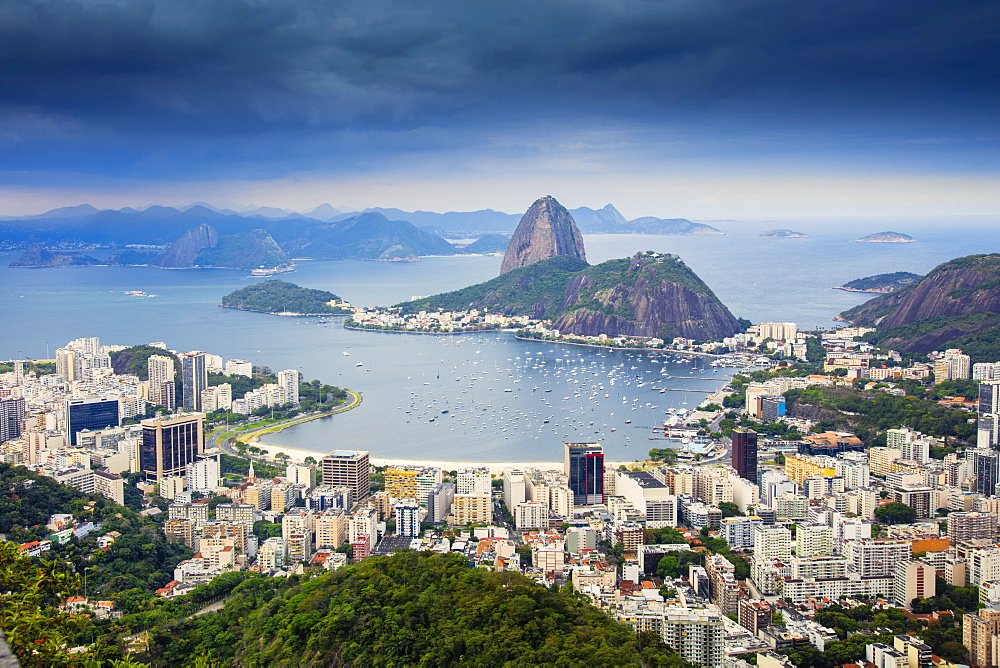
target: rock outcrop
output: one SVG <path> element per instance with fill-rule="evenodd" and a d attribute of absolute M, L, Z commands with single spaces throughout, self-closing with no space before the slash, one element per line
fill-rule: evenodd
<path fill-rule="evenodd" d="M 551 196 L 546 196 L 534 202 L 521 219 L 508 245 L 500 271 L 501 275 L 513 270 L 544 260 L 563 255 L 568 255 L 586 261 L 583 238 L 571 214 Z"/>
<path fill-rule="evenodd" d="M 246 233 L 220 236 L 214 227 L 206 223 L 190 229 L 161 255 L 156 264 L 164 268 L 174 268 L 217 267 L 242 269 L 271 268 L 289 265 L 292 261 L 266 230 L 259 229 Z"/>
<path fill-rule="evenodd" d="M 189 268 L 195 266 L 195 261 L 203 250 L 213 248 L 218 244 L 219 234 L 211 225 L 202 224 L 187 231 L 164 252 L 157 261 L 156 265 L 165 268 Z"/>

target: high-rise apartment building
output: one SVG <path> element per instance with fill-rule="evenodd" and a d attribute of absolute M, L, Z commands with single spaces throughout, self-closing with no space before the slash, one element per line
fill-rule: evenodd
<path fill-rule="evenodd" d="M 188 463 L 195 462 L 204 449 L 204 414 L 196 412 L 140 421 L 144 431 L 139 451 L 139 470 L 149 478 L 158 481 L 165 476 L 185 476 Z"/>
<path fill-rule="evenodd" d="M 664 642 L 676 651 L 685 660 L 710 668 L 717 668 L 722 666 L 724 662 L 725 627 L 721 614 L 715 610 L 699 608 L 676 608 L 670 607 L 665 609 L 662 620 L 661 634 Z"/>
<path fill-rule="evenodd" d="M 322 485 L 342 486 L 350 487 L 355 495 L 352 501 L 355 505 L 368 498 L 370 491 L 370 470 L 369 453 L 365 451 L 349 451 L 344 450 L 332 452 L 322 459 Z"/>
<path fill-rule="evenodd" d="M 150 391 L 150 401 L 165 407 L 174 407 L 175 403 L 174 393 L 175 381 L 175 369 L 173 359 L 167 356 L 151 355 L 148 359 L 148 376 Z"/>
<path fill-rule="evenodd" d="M 752 431 L 743 429 L 734 429 L 732 433 L 732 464 L 740 477 L 756 484 L 758 480 L 757 471 L 757 433 Z"/>
<path fill-rule="evenodd" d="M 23 422 L 25 414 L 25 400 L 22 398 L 7 398 L 5 399 L 0 399 L 0 443 L 17 438 L 21 435 Z"/>
<path fill-rule="evenodd" d="M 568 478 L 568 486 L 573 492 L 575 505 L 591 505 L 604 503 L 604 451 L 601 445 L 594 443 L 565 443 L 564 473 Z"/>
<path fill-rule="evenodd" d="M 299 404 L 299 372 L 296 370 L 283 370 L 278 373 L 277 379 L 277 383 L 283 395 L 284 403 Z"/>
<path fill-rule="evenodd" d="M 87 398 L 89 399 L 69 399 L 65 403 L 66 445 L 71 446 L 76 446 L 76 434 L 84 430 L 94 430 L 120 426 L 120 408 L 118 399 Z"/>
<path fill-rule="evenodd" d="M 490 494 L 492 490 L 492 482 L 490 472 L 485 468 L 469 468 L 457 471 L 457 476 L 455 485 L 457 494 Z"/>
<path fill-rule="evenodd" d="M 985 539 L 996 540 L 998 531 L 998 517 L 992 513 L 974 512 L 958 512 L 949 514 L 948 519 L 948 535 L 953 545 L 958 541 Z"/>
<path fill-rule="evenodd" d="M 208 386 L 208 379 L 206 361 L 206 353 L 202 351 L 194 351 L 181 354 L 182 372 L 182 408 L 189 411 L 201 411 L 201 394 Z"/>
<path fill-rule="evenodd" d="M 420 535 L 420 505 L 408 502 L 399 504 L 395 506 L 396 520 L 396 534 L 400 536 L 416 537 Z"/>

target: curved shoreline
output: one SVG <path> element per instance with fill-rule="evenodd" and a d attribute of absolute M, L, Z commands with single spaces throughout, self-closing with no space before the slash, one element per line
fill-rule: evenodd
<path fill-rule="evenodd" d="M 552 343 L 562 345 L 571 345 L 595 348 L 602 348 L 612 350 L 670 353 L 680 355 L 687 355 L 716 358 L 721 357 L 721 355 L 696 351 L 679 351 L 674 349 L 666 348 L 629 347 L 619 346 L 612 346 L 600 344 L 595 344 L 547 339 L 541 339 L 530 337 L 525 337 L 516 335 L 513 337 L 519 340 L 546 343 Z"/>
<path fill-rule="evenodd" d="M 269 425 L 234 437 L 235 441 L 244 443 L 259 442 L 261 437 L 267 434 L 280 432 L 289 427 L 293 426 L 321 418 L 328 417 L 351 410 L 361 405 L 363 399 L 360 393 L 348 390 L 345 390 L 351 399 L 350 403 L 338 407 L 331 411 L 327 411 L 323 413 L 306 416 L 301 418 L 297 417 L 283 423 Z"/>
<path fill-rule="evenodd" d="M 482 329 L 449 331 L 428 331 L 418 330 L 369 328 L 354 326 L 349 326 L 344 323 L 343 328 L 348 330 L 363 331 L 398 334 L 444 335 L 449 335 L 472 334 L 490 332 L 500 332 L 505 330 L 499 329 Z"/>
<path fill-rule="evenodd" d="M 331 317 L 348 316 L 352 314 L 348 313 L 306 313 L 284 312 L 272 312 L 231 305 L 219 304 L 219 308 L 226 308 L 248 312 L 287 317 Z"/>

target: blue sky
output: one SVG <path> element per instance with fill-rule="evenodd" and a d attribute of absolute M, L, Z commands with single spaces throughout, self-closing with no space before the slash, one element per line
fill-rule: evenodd
<path fill-rule="evenodd" d="M 551 193 L 569 206 L 615 204 L 628 216 L 653 215 L 699 218 L 972 214 L 1000 215 L 1000 4 L 993 1 L 586 0 L 493 2 L 350 0 L 6 0 L 0 8 L 0 216 L 88 201 L 100 207 L 224 200 L 305 209 L 320 203 L 459 211 L 486 207 L 520 212 L 541 194 Z"/>

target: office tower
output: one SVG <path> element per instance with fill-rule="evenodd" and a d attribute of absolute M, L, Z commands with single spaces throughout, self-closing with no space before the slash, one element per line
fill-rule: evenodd
<path fill-rule="evenodd" d="M 23 422 L 25 413 L 25 400 L 22 398 L 9 398 L 7 399 L 0 399 L 0 443 L 17 438 L 21 435 Z"/>
<path fill-rule="evenodd" d="M 978 414 L 995 414 L 1000 412 L 1000 380 L 990 380 L 979 384 L 979 393 Z"/>
<path fill-rule="evenodd" d="M 181 355 L 182 371 L 182 407 L 188 411 L 201 411 L 201 392 L 207 388 L 208 382 L 205 353 L 200 351 L 193 351 Z"/>
<path fill-rule="evenodd" d="M 84 430 L 94 430 L 120 426 L 120 411 L 119 402 L 116 398 L 108 400 L 96 398 L 88 399 L 69 399 L 65 403 L 66 445 L 71 446 L 76 446 L 76 434 Z"/>
<path fill-rule="evenodd" d="M 166 401 L 170 402 L 171 407 L 175 405 L 174 392 L 175 371 L 173 358 L 157 355 L 151 355 L 148 359 L 148 377 L 150 389 L 150 399 L 155 403 L 167 407 Z M 168 392 L 170 396 L 164 397 Z"/>
<path fill-rule="evenodd" d="M 741 429 L 734 429 L 732 433 L 732 465 L 740 477 L 756 484 L 758 479 L 757 474 L 757 434 L 753 431 Z"/>
<path fill-rule="evenodd" d="M 604 454 L 602 445 L 594 443 L 565 443 L 564 473 L 569 479 L 569 487 L 573 492 L 575 505 L 591 505 L 604 503 Z"/>
<path fill-rule="evenodd" d="M 203 424 L 205 415 L 201 413 L 185 413 L 169 417 L 145 420 L 141 421 L 143 433 L 139 454 L 139 470 L 149 478 L 157 480 L 167 476 L 185 476 L 188 463 L 196 461 L 203 450 L 204 444 Z"/>
<path fill-rule="evenodd" d="M 968 450 L 967 458 L 972 458 L 972 467 L 974 478 L 974 491 L 988 496 L 993 496 L 998 479 L 998 451 Z"/>
<path fill-rule="evenodd" d="M 299 404 L 299 372 L 295 370 L 285 370 L 278 373 L 278 379 L 277 383 L 281 390 L 284 403 Z"/>
<path fill-rule="evenodd" d="M 343 486 L 350 487 L 354 495 L 351 503 L 356 504 L 368 498 L 370 491 L 370 472 L 369 453 L 365 451 L 334 451 L 322 459 L 322 481 L 324 485 Z"/>

